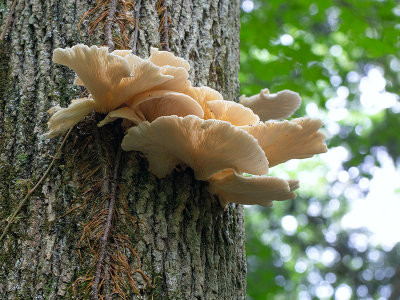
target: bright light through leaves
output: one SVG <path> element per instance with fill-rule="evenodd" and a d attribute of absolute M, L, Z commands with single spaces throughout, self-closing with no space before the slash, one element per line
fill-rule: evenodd
<path fill-rule="evenodd" d="M 400 291 L 392 286 L 394 276 L 400 272 L 398 264 L 400 257 L 398 213 L 400 209 L 400 134 L 399 127 L 400 55 L 399 24 L 400 7 L 396 1 L 369 1 L 347 0 L 345 5 L 331 1 L 309 1 L 247 0 L 242 2 L 241 53 L 241 93 L 251 94 L 266 86 L 273 92 L 285 89 L 300 91 L 304 100 L 299 113 L 323 119 L 325 132 L 329 139 L 329 152 L 319 156 L 319 160 L 306 163 L 292 161 L 283 168 L 270 168 L 272 173 L 283 178 L 296 177 L 302 181 L 298 198 L 291 203 L 281 203 L 271 210 L 260 209 L 247 211 L 247 253 L 257 257 L 258 264 L 248 274 L 248 299 L 375 299 L 400 298 Z"/>

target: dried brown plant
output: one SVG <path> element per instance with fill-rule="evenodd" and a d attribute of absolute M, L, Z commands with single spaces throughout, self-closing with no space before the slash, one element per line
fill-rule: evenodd
<path fill-rule="evenodd" d="M 171 26 L 173 23 L 168 10 L 169 8 L 167 0 L 158 0 L 156 4 L 156 8 L 160 21 L 159 27 L 159 31 L 161 35 L 161 45 L 163 49 L 168 51 L 170 50 L 169 43 L 169 37 L 172 31 Z"/>
<path fill-rule="evenodd" d="M 83 15 L 78 24 L 79 30 L 81 34 L 81 27 L 85 20 L 89 20 L 87 26 L 89 39 L 98 26 L 101 26 L 103 32 L 104 32 L 106 45 L 113 49 L 115 48 L 122 49 L 127 49 L 130 47 L 129 42 L 130 40 L 128 36 L 129 28 L 135 28 L 136 22 L 134 15 L 135 7 L 135 1 L 131 0 L 97 0 L 95 6 Z M 114 33 L 111 31 L 114 27 Z"/>

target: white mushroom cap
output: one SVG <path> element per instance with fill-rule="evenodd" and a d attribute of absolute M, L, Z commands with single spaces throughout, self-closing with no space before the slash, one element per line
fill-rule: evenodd
<path fill-rule="evenodd" d="M 206 115 L 205 119 L 215 119 L 220 120 L 227 121 L 236 126 L 250 125 L 255 124 L 259 122 L 259 118 L 252 110 L 232 101 L 218 100 L 215 100 L 206 102 L 206 106 L 209 110 L 203 114 Z"/>
<path fill-rule="evenodd" d="M 156 88 L 158 90 L 166 89 L 177 92 L 186 92 L 191 87 L 191 83 L 188 79 L 189 75 L 190 66 L 188 62 L 182 58 L 176 56 L 172 53 L 167 51 L 160 51 L 156 48 L 151 48 L 151 54 L 148 60 L 157 66 L 161 67 L 161 73 L 164 75 L 170 75 L 174 77 Z"/>
<path fill-rule="evenodd" d="M 139 117 L 143 121 L 147 121 L 152 122 L 157 118 L 162 116 L 175 115 L 179 117 L 184 117 L 188 115 L 194 115 L 203 118 L 204 114 L 203 110 L 199 104 L 192 98 L 186 94 L 165 90 L 159 90 L 157 91 L 152 91 L 144 93 L 135 97 L 135 104 L 131 106 L 133 110 Z"/>
<path fill-rule="evenodd" d="M 90 47 L 83 45 L 77 45 L 71 48 L 62 49 L 58 48 L 54 50 L 53 57 L 53 61 L 56 63 L 68 66 L 76 72 L 80 79 L 76 82 L 84 84 L 98 104 L 100 111 L 104 106 L 104 109 L 114 105 L 110 102 L 114 99 L 110 94 L 113 88 L 117 87 L 123 78 L 130 76 L 131 72 L 131 69 L 127 61 L 123 58 L 113 54 L 109 54 L 107 47 L 103 47 L 99 48 L 95 46 Z"/>
<path fill-rule="evenodd" d="M 102 113 L 106 113 L 116 108 L 129 101 L 136 95 L 160 85 L 169 80 L 175 77 L 162 74 L 162 68 L 158 67 L 148 60 L 142 59 L 132 54 L 128 54 L 124 57 L 115 54 L 109 53 L 107 47 L 101 47 L 99 48 L 95 46 L 89 47 L 85 45 L 77 45 L 71 48 L 61 49 L 56 49 L 53 54 L 53 61 L 67 66 L 74 70 L 78 76 L 76 83 L 84 85 L 90 92 L 96 104 L 95 110 Z"/>
<path fill-rule="evenodd" d="M 98 125 L 100 127 L 119 118 L 124 118 L 129 120 L 136 124 L 138 124 L 143 121 L 153 122 L 156 118 L 163 116 L 175 115 L 180 117 L 184 117 L 188 115 L 194 115 L 203 118 L 204 114 L 200 105 L 193 99 L 187 95 L 182 93 L 173 92 L 166 90 L 162 90 L 158 91 L 149 91 L 135 97 L 134 104 L 129 107 L 124 107 L 111 112 Z"/>
<path fill-rule="evenodd" d="M 48 110 L 48 114 L 52 115 L 56 113 L 58 111 L 64 109 L 59 105 L 57 105 L 52 107 Z"/>
<path fill-rule="evenodd" d="M 189 75 L 187 71 L 183 68 L 181 68 L 170 66 L 165 66 L 161 68 L 161 73 L 166 76 L 171 76 L 173 77 L 169 80 L 151 89 L 156 90 L 154 89 L 161 90 L 169 90 L 177 92 L 182 92 L 186 93 L 190 88 L 191 87 L 191 83 L 188 79 Z"/>
<path fill-rule="evenodd" d="M 93 107 L 95 111 L 102 113 L 113 112 L 98 124 L 101 126 L 120 117 L 122 117 L 137 123 L 144 119 L 138 117 L 138 113 L 146 114 L 151 120 L 158 116 L 166 114 L 176 114 L 180 116 L 191 114 L 203 117 L 204 113 L 199 104 L 189 96 L 178 93 L 187 92 L 191 86 L 188 76 L 189 64 L 183 59 L 176 57 L 171 53 L 152 49 L 152 56 L 146 60 L 132 54 L 130 50 L 118 50 L 108 53 L 107 47 L 101 47 L 81 45 L 77 45 L 71 48 L 54 50 L 53 61 L 68 66 L 77 73 L 76 84 L 85 86 L 92 95 L 94 103 Z M 154 92 L 152 98 L 157 94 L 157 90 L 166 90 L 170 92 L 162 97 L 158 95 L 158 102 L 142 104 L 135 109 L 136 105 L 143 101 L 143 93 Z M 130 106 L 134 108 L 133 112 L 127 108 L 122 106 Z M 171 104 L 164 100 L 173 98 Z M 178 102 L 179 106 L 173 107 Z M 156 111 L 150 111 L 152 107 Z M 75 123 L 73 119 L 69 123 Z"/>
<path fill-rule="evenodd" d="M 299 185 L 297 180 L 291 180 L 287 181 L 276 177 L 268 176 L 244 176 L 239 174 L 233 170 L 226 170 L 216 174 L 209 179 L 209 192 L 218 196 L 221 206 L 224 207 L 229 203 L 234 203 L 251 205 L 256 204 L 263 206 L 272 206 L 272 201 L 275 200 L 281 201 L 296 198 L 296 195 L 293 191 L 298 188 Z"/>
<path fill-rule="evenodd" d="M 289 90 L 284 90 L 279 92 L 275 94 L 269 94 L 269 89 L 264 89 L 259 92 L 261 93 L 251 96 L 252 97 L 241 96 L 240 101 L 241 104 L 253 110 L 253 112 L 259 116 L 262 121 L 281 119 L 290 117 L 299 107 L 301 102 L 301 99 L 298 93 L 293 92 Z"/>
<path fill-rule="evenodd" d="M 82 98 L 80 99 L 72 100 L 70 105 L 66 108 L 61 108 L 58 106 L 49 109 L 49 113 L 53 114 L 48 123 L 49 132 L 46 133 L 46 137 L 54 137 L 63 133 L 83 119 L 87 115 L 94 110 L 95 106 L 95 102 L 91 99 L 87 98 Z"/>
<path fill-rule="evenodd" d="M 164 66 L 171 66 L 179 68 L 183 68 L 187 71 L 191 70 L 190 69 L 190 66 L 188 62 L 184 59 L 179 57 L 176 57 L 173 53 L 166 51 L 160 51 L 156 48 L 151 48 L 151 54 L 149 58 L 150 61 L 154 64 L 161 67 Z"/>
<path fill-rule="evenodd" d="M 135 97 L 147 91 L 168 90 L 176 92 L 185 92 L 189 89 L 191 84 L 188 78 L 188 72 L 183 67 L 165 66 L 158 67 L 148 60 L 142 59 L 134 55 L 127 55 L 126 59 L 132 67 L 132 71 L 134 77 L 124 79 L 121 83 L 121 92 L 117 95 L 123 99 L 129 99 L 123 102 L 131 106 L 132 106 L 139 101 Z"/>
<path fill-rule="evenodd" d="M 149 161 L 149 171 L 161 178 L 172 172 L 176 165 L 183 163 L 191 167 L 194 171 L 197 180 L 206 180 L 216 173 L 231 168 L 240 173 L 245 172 L 256 174 L 264 174 L 268 172 L 268 162 L 262 150 L 258 145 L 256 140 L 251 135 L 227 122 L 215 120 L 203 120 L 195 116 L 178 117 L 173 115 L 158 118 L 151 123 L 144 121 L 137 126 L 129 129 L 122 142 L 122 149 L 126 151 L 142 151 Z"/>
<path fill-rule="evenodd" d="M 322 126 L 322 121 L 318 119 L 306 118 L 300 118 L 289 121 L 277 122 L 268 122 L 262 123 L 252 126 L 242 126 L 241 128 L 249 133 L 257 139 L 259 144 L 264 151 L 271 167 L 294 158 L 306 158 L 311 157 L 316 154 L 326 152 L 327 148 L 324 142 L 325 138 L 324 134 L 317 130 Z"/>
<path fill-rule="evenodd" d="M 132 54 L 132 50 L 121 50 L 117 49 L 117 50 L 112 51 L 112 54 L 119 55 L 117 56 L 125 57 L 131 54 Z"/>
<path fill-rule="evenodd" d="M 209 87 L 205 86 L 200 86 L 202 87 L 191 87 L 187 92 L 187 94 L 197 101 L 202 107 L 205 113 L 205 118 L 207 119 L 211 118 L 208 115 L 209 109 L 207 105 L 207 102 L 215 100 L 223 100 L 223 96 L 217 91 Z"/>

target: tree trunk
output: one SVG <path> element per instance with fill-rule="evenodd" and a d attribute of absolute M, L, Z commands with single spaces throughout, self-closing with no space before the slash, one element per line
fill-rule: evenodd
<path fill-rule="evenodd" d="M 142 270 L 149 280 L 138 271 L 132 276 L 143 299 L 244 299 L 246 270 L 244 243 L 243 211 L 241 206 L 230 205 L 225 211 L 208 195 L 207 183 L 194 180 L 192 170 L 176 171 L 165 179 L 159 180 L 147 171 L 147 161 L 138 153 L 123 153 L 118 171 L 116 208 L 102 272 L 109 275 L 102 277 L 100 293 L 110 299 L 116 297 L 115 276 L 120 276 L 121 290 L 129 298 L 140 298 L 131 286 L 125 284 L 128 278 L 112 257 L 117 252 L 127 259 L 130 272 Z M 95 271 L 93 263 L 96 254 L 96 236 L 104 230 L 102 220 L 109 204 L 113 170 L 121 137 L 116 133 L 120 124 L 108 125 L 101 129 L 96 128 L 96 115 L 91 115 L 75 127 L 49 176 L 44 183 L 30 198 L 10 228 L 4 240 L 0 242 L 0 299 L 32 299 L 89 298 L 90 283 Z M 7 36 L 0 44 L 0 208 L 1 231 L 5 226 L 6 220 L 49 165 L 63 138 L 47 139 L 42 136 L 47 130 L 48 109 L 57 104 L 64 106 L 80 95 L 80 88 L 73 85 L 74 73 L 66 68 L 52 63 L 51 59 L 54 48 L 72 46 L 78 43 L 103 45 L 102 24 L 88 39 L 86 22 L 82 23 L 80 37 L 78 23 L 84 13 L 94 6 L 95 1 L 65 0 L 18 0 Z M 188 60 L 191 65 L 191 81 L 194 86 L 207 85 L 220 91 L 226 99 L 238 99 L 239 39 L 239 0 L 183 0 L 166 2 L 171 21 L 169 28 L 169 46 L 175 54 Z M 158 32 L 162 17 L 156 8 L 157 0 L 142 0 L 137 50 L 140 57 L 148 57 L 150 47 L 162 48 L 164 31 Z M 4 27 L 13 0 L 0 1 L 0 25 Z M 115 273 L 107 273 L 113 266 Z"/>

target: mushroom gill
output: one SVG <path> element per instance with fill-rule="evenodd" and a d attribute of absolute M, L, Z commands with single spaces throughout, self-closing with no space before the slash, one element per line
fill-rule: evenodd
<path fill-rule="evenodd" d="M 130 128 L 122 142 L 122 149 L 126 151 L 142 151 L 149 161 L 149 171 L 161 178 L 171 173 L 178 164 L 185 164 L 193 169 L 197 180 L 207 180 L 213 175 L 226 169 L 233 169 L 240 173 L 246 172 L 260 175 L 268 172 L 268 162 L 262 150 L 255 139 L 245 131 L 227 122 L 216 120 L 203 120 L 198 117 L 190 115 L 185 117 L 169 116 L 160 117 L 152 122 L 141 122 L 135 127 Z"/>

